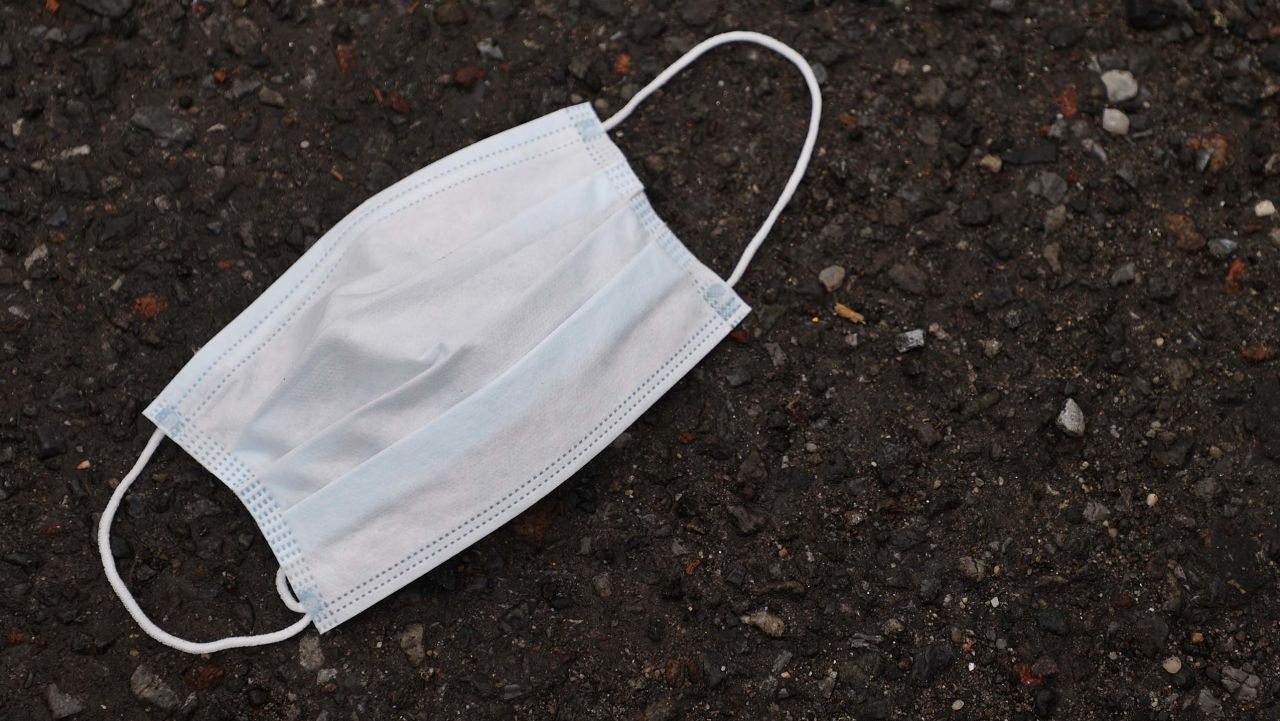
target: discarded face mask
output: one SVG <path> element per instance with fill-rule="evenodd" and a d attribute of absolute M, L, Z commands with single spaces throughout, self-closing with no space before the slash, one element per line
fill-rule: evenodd
<path fill-rule="evenodd" d="M 786 44 L 757 33 L 732 32 L 710 38 L 690 50 L 603 124 L 588 103 L 569 107 L 484 140 L 414 173 L 365 202 L 330 230 L 252 304 L 198 352 L 143 413 L 157 428 L 137 462 L 115 490 L 100 520 L 97 542 L 108 580 L 136 622 L 155 640 L 184 652 L 199 653 L 278 642 L 314 624 L 320 633 L 332 629 L 425 573 L 519 514 L 592 459 L 695 365 L 750 311 L 733 288 L 801 181 L 814 147 L 821 110 L 819 88 L 809 64 Z M 675 74 L 716 45 L 751 42 L 782 54 L 802 72 L 813 103 L 799 160 L 778 200 L 726 282 L 698 261 L 654 213 L 635 174 L 607 134 Z M 166 435 L 239 496 L 252 514 L 280 564 L 277 588 L 287 607 L 304 614 L 294 625 L 273 633 L 200 643 L 182 640 L 158 628 L 138 606 L 114 566 L 109 529 L 123 496 Z"/>

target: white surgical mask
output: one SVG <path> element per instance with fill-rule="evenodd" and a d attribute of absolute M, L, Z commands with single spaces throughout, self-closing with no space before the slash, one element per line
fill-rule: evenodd
<path fill-rule="evenodd" d="M 138 461 L 115 490 L 99 522 L 98 543 L 107 578 L 133 617 L 155 640 L 185 652 L 200 653 L 282 641 L 313 623 L 320 632 L 332 629 L 425 573 L 519 514 L 592 459 L 706 355 L 750 311 L 733 288 L 803 177 L 815 142 L 822 102 L 812 70 L 800 55 L 775 39 L 754 33 L 732 31 L 696 45 L 603 124 L 588 104 L 566 108 L 484 140 L 422 169 L 371 198 L 331 229 L 249 307 L 202 348 L 143 413 L 158 427 Z M 800 69 L 812 96 L 811 115 L 800 158 L 776 204 L 726 282 L 697 260 L 654 213 L 635 174 L 607 133 L 673 76 L 712 47 L 742 40 L 779 52 Z M 179 639 L 158 628 L 140 609 L 117 572 L 109 545 L 110 526 L 123 495 L 166 435 L 239 496 L 258 524 L 281 566 L 276 586 L 288 607 L 305 615 L 294 625 L 274 633 L 201 643 Z"/>

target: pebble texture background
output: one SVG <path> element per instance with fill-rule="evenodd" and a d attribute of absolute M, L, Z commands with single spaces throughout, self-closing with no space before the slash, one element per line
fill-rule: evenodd
<path fill-rule="evenodd" d="M 9 719 L 762 719 L 1274 719 L 1280 686 L 1277 489 L 1280 478 L 1280 232 L 1274 205 L 1280 193 L 1280 9 L 1262 0 L 784 0 L 765 2 L 639 0 L 24 0 L 0 5 L 0 716 Z M 99 510 L 151 431 L 139 411 L 186 361 L 335 222 L 376 190 L 466 144 L 574 102 L 590 100 L 606 115 L 698 39 L 739 27 L 771 33 L 808 55 L 823 82 L 827 109 L 809 177 L 738 289 L 757 312 L 607 452 L 524 516 L 338 630 L 267 648 L 191 658 L 141 636 L 103 580 L 91 539 Z M 754 48 L 719 49 L 653 98 L 617 135 L 665 220 L 712 267 L 727 273 L 779 190 L 799 147 L 808 101 L 794 69 Z M 274 559 L 234 495 L 167 443 L 123 507 L 112 549 L 143 605 L 169 629 L 197 640 L 277 629 L 293 620 L 274 597 Z"/>

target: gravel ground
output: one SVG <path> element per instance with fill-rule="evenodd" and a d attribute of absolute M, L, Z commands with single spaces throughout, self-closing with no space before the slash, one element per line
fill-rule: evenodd
<path fill-rule="evenodd" d="M 645 1 L 25 0 L 0 6 L 0 627 L 0 718 L 431 719 L 445 718 L 1276 719 L 1280 686 L 1277 490 L 1280 456 L 1279 175 L 1280 7 L 1266 0 Z M 817 64 L 827 109 L 807 181 L 738 288 L 756 312 L 607 452 L 519 519 L 337 630 L 265 648 L 193 658 L 142 636 L 106 585 L 91 542 L 98 513 L 152 430 L 139 412 L 198 348 L 282 273 L 322 232 L 374 191 L 470 142 L 583 99 L 608 113 L 699 38 L 738 27 L 771 33 Z M 727 273 L 784 182 L 802 137 L 808 97 L 794 68 L 760 50 L 718 49 L 648 103 L 618 134 L 661 215 L 710 266 Z M 167 443 L 123 507 L 113 550 L 143 605 L 171 631 L 199 639 L 272 630 L 293 620 L 273 593 L 274 560 L 246 510 L 212 476 Z"/>

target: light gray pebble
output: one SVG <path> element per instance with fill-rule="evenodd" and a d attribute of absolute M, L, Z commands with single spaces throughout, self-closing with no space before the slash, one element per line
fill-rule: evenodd
<path fill-rule="evenodd" d="M 137 109 L 129 121 L 134 126 L 150 133 L 159 140 L 176 144 L 185 147 L 193 143 L 195 138 L 195 132 L 193 126 L 175 114 L 162 107 L 152 106 L 147 106 Z"/>
<path fill-rule="evenodd" d="M 1121 103 L 1132 99 L 1138 95 L 1139 85 L 1132 73 L 1126 70 L 1108 70 L 1101 75 L 1101 79 L 1106 89 L 1109 101 L 1113 103 Z"/>
<path fill-rule="evenodd" d="M 1197 700 L 1197 704 L 1199 709 L 1204 716 L 1212 718 L 1222 717 L 1223 711 L 1222 703 L 1216 698 L 1208 688 L 1201 688 Z"/>
<path fill-rule="evenodd" d="M 424 637 L 425 631 L 424 625 L 420 623 L 414 623 L 408 625 L 402 633 L 399 639 L 399 646 L 413 666 L 419 666 L 425 659 Z"/>
<path fill-rule="evenodd" d="M 491 37 L 487 37 L 480 40 L 477 44 L 477 50 L 481 56 L 498 61 L 502 61 L 505 59 L 504 54 L 497 42 Z"/>
<path fill-rule="evenodd" d="M 1129 118 L 1123 111 L 1113 108 L 1107 108 L 1103 110 L 1102 126 L 1105 131 L 1114 135 L 1128 135 L 1130 128 L 1130 122 Z"/>
<path fill-rule="evenodd" d="M 785 634 L 785 623 L 782 618 L 766 610 L 759 610 L 739 619 L 744 623 L 756 628 L 770 637 L 779 638 Z"/>
<path fill-rule="evenodd" d="M 823 269 L 819 274 L 818 278 L 827 291 L 833 292 L 839 289 L 842 285 L 846 277 L 846 270 L 842 266 L 836 265 L 832 265 Z"/>
<path fill-rule="evenodd" d="M 1136 265 L 1131 261 L 1124 263 L 1118 267 L 1113 272 L 1110 278 L 1110 283 L 1112 287 L 1118 287 L 1124 285 L 1133 283 L 1136 278 Z"/>
<path fill-rule="evenodd" d="M 904 353 L 924 347 L 925 343 L 925 334 L 923 329 L 914 329 L 898 335 L 896 341 L 896 348 L 899 353 Z"/>
<path fill-rule="evenodd" d="M 324 659 L 319 637 L 312 634 L 308 634 L 301 637 L 299 641 L 299 663 L 304 670 L 311 671 L 317 671 L 323 664 Z"/>
<path fill-rule="evenodd" d="M 1058 205 L 1064 200 L 1068 190 L 1067 181 L 1060 175 L 1051 171 L 1042 171 L 1037 178 L 1028 185 L 1029 191 L 1044 198 L 1054 205 Z"/>
<path fill-rule="evenodd" d="M 174 690 L 145 663 L 136 668 L 130 679 L 130 687 L 135 697 L 164 711 L 171 711 L 177 708 L 180 701 Z"/>
<path fill-rule="evenodd" d="M 258 91 L 258 98 L 261 103 L 268 106 L 280 108 L 284 108 L 286 104 L 284 96 L 278 91 L 264 86 Z"/>
<path fill-rule="evenodd" d="M 69 717 L 82 712 L 85 707 L 83 702 L 70 694 L 61 691 L 56 684 L 50 684 L 46 689 L 45 698 L 50 714 L 55 721 Z"/>
<path fill-rule="evenodd" d="M 1074 437 L 1083 437 L 1086 428 L 1085 417 L 1083 411 L 1074 399 L 1068 398 L 1065 403 L 1056 420 L 1057 427 L 1065 434 Z"/>

